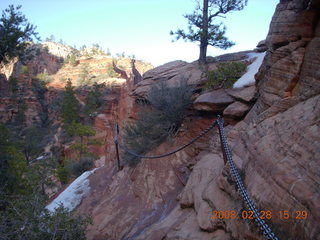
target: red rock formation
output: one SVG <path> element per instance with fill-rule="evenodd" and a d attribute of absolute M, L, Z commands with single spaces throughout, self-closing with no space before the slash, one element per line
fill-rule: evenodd
<path fill-rule="evenodd" d="M 92 214 L 94 223 L 89 229 L 88 236 L 91 239 L 119 239 L 128 237 L 137 236 L 146 228 L 168 214 L 177 204 L 176 197 L 184 185 L 189 171 L 185 166 L 189 163 L 196 162 L 195 156 L 207 146 L 205 137 L 192 148 L 184 150 L 167 158 L 150 160 L 144 160 L 135 168 L 129 168 L 126 166 L 121 172 L 116 172 L 116 165 L 114 161 L 96 172 L 90 179 L 93 190 L 92 194 L 84 200 L 79 209 L 80 212 L 88 213 Z M 187 142 L 207 126 L 211 121 L 198 119 L 186 124 L 175 145 L 181 145 Z M 160 154 L 176 147 L 166 143 L 158 147 L 152 154 Z M 122 222 L 121 227 L 117 223 Z"/>
<path fill-rule="evenodd" d="M 318 52 L 320 44 L 319 1 L 285 0 L 278 4 L 266 42 L 268 49 L 266 57 L 260 71 L 257 75 L 259 96 L 257 101 L 246 117 L 234 127 L 230 126 L 226 128 L 229 143 L 232 149 L 235 162 L 239 169 L 249 193 L 260 209 L 273 213 L 269 223 L 280 239 L 319 239 L 320 203 L 319 151 L 320 147 L 319 130 L 320 74 L 319 70 L 320 60 Z M 85 199 L 78 211 L 93 214 L 93 226 L 89 227 L 88 239 L 136 239 L 165 240 L 182 239 L 264 239 L 255 226 L 247 221 L 239 219 L 211 219 L 213 211 L 235 211 L 240 214 L 243 209 L 243 201 L 235 190 L 233 181 L 230 176 L 228 165 L 224 165 L 218 136 L 214 131 L 209 139 L 201 142 L 201 146 L 191 147 L 170 158 L 161 160 L 145 160 L 134 169 L 125 168 L 122 172 L 115 173 L 115 167 L 106 166 L 91 177 L 92 195 Z M 206 124 L 201 120 L 193 120 L 185 132 L 180 133 L 174 144 L 176 146 L 188 139 Z M 162 67 L 153 71 L 159 71 L 158 77 L 161 78 L 161 70 L 165 78 L 176 75 L 173 68 Z M 167 152 L 171 146 L 163 144 L 151 154 Z M 173 169 L 182 169 L 177 173 L 188 178 L 185 188 Z M 146 91 L 141 89 L 154 81 L 150 77 L 147 84 L 140 82 L 137 89 L 143 95 Z M 279 219 L 281 211 L 288 211 L 290 215 L 289 219 Z M 309 214 L 307 219 L 296 219 L 300 212 L 305 211 Z M 241 101 L 246 102 L 238 93 L 233 96 Z M 178 201 L 174 200 L 179 193 Z M 192 170 L 190 177 L 188 169 Z"/>
<path fill-rule="evenodd" d="M 126 72 L 123 70 L 117 67 L 115 62 L 113 61 L 112 60 L 112 65 L 115 72 L 121 75 L 120 76 L 120 77 L 128 81 L 129 81 L 129 77 L 128 77 Z"/>
<path fill-rule="evenodd" d="M 273 19 L 267 41 L 269 51 L 258 76 L 259 83 L 258 87 L 260 95 L 257 102 L 245 119 L 233 128 L 228 127 L 228 138 L 234 154 L 234 158 L 242 174 L 249 193 L 260 208 L 273 214 L 270 220 L 273 229 L 280 239 L 319 239 L 320 201 L 319 188 L 320 176 L 317 170 L 320 166 L 319 159 L 319 118 L 320 114 L 318 105 L 320 100 L 319 73 L 319 55 L 314 54 L 319 50 L 319 7 L 319 1 L 288 1 L 280 2 Z M 216 229 L 223 229 L 235 239 L 261 239 L 252 225 L 248 227 L 244 221 L 223 219 L 211 222 L 207 220 L 210 210 L 225 211 L 235 210 L 240 213 L 243 202 L 230 183 L 228 166 L 221 166 L 223 160 L 222 155 L 204 156 L 195 167 L 197 171 L 193 171 L 186 187 L 181 194 L 180 206 L 192 206 L 195 211 L 188 222 L 181 224 L 181 215 L 190 213 L 178 209 L 162 221 L 156 224 L 140 235 L 138 239 L 154 239 L 151 234 L 156 233 L 157 239 L 174 239 L 182 236 L 186 239 L 192 239 L 192 234 L 199 237 L 199 230 L 190 227 L 194 224 L 204 231 L 214 233 Z M 219 152 L 219 138 L 213 137 L 211 146 L 212 152 Z M 289 219 L 280 219 L 279 211 L 288 211 L 290 215 Z M 296 219 L 301 211 L 307 212 L 308 218 L 300 220 Z M 291 92 L 291 97 L 283 94 L 288 88 Z M 205 173 L 206 169 L 211 168 L 211 176 Z M 210 238 L 204 234 L 197 239 Z M 195 179 L 196 175 L 202 178 Z"/>
<path fill-rule="evenodd" d="M 132 59 L 131 62 L 132 69 L 133 79 L 133 84 L 135 85 L 140 82 L 142 81 L 142 77 L 138 70 L 136 68 L 135 64 L 136 60 L 134 59 Z"/>

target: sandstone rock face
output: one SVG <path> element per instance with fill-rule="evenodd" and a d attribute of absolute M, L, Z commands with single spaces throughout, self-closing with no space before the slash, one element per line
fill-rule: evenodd
<path fill-rule="evenodd" d="M 235 102 L 231 104 L 223 111 L 223 115 L 225 118 L 229 118 L 238 119 L 244 116 L 250 109 L 250 107 L 246 104 L 239 102 Z"/>
<path fill-rule="evenodd" d="M 259 42 L 256 47 L 255 51 L 258 52 L 265 52 L 268 48 L 266 44 L 266 40 L 263 40 Z"/>
<path fill-rule="evenodd" d="M 241 101 L 243 101 L 247 103 L 253 102 L 256 98 L 257 93 L 256 86 L 251 86 L 249 87 L 233 89 L 227 89 L 226 92 L 235 99 Z"/>
<path fill-rule="evenodd" d="M 270 26 L 269 33 L 266 40 L 267 45 L 271 51 L 268 52 L 257 76 L 260 97 L 253 112 L 259 114 L 266 111 L 261 117 L 267 117 L 296 104 L 299 98 L 306 99 L 319 93 L 319 68 L 315 66 L 319 65 L 319 57 L 316 53 L 319 49 L 319 37 L 320 33 L 318 7 L 318 1 L 296 1 L 285 1 L 278 5 Z"/>
<path fill-rule="evenodd" d="M 320 196 L 319 151 L 320 147 L 319 130 L 320 103 L 319 70 L 320 57 L 318 53 L 320 44 L 319 9 L 319 1 L 285 0 L 278 4 L 266 42 L 268 49 L 265 60 L 256 77 L 258 81 L 257 89 L 259 94 L 257 101 L 243 120 L 235 125 L 226 127 L 228 141 L 233 153 L 233 157 L 249 194 L 260 210 L 269 211 L 273 216 L 268 220 L 273 230 L 280 239 L 299 240 L 319 239 L 320 225 Z M 130 173 L 128 169 L 116 174 L 103 170 L 96 177 L 92 176 L 92 185 L 98 185 L 92 196 L 84 201 L 79 211 L 94 213 L 94 225 L 89 228 L 89 239 L 148 239 L 152 240 L 195 239 L 244 239 L 260 240 L 265 239 L 253 224 L 242 219 L 212 218 L 212 211 L 235 211 L 239 215 L 244 208 L 241 196 L 236 192 L 228 164 L 224 165 L 217 131 L 213 131 L 208 141 L 209 147 L 191 147 L 192 155 L 181 152 L 172 159 L 172 165 L 183 169 L 180 173 L 187 178 L 186 184 L 182 184 L 167 160 L 145 161 Z M 244 104 L 251 104 L 256 95 L 229 92 L 230 104 L 235 101 Z M 158 78 L 163 74 L 167 79 L 175 69 L 165 68 Z M 279 219 L 282 211 L 288 211 L 289 215 L 288 219 Z M 173 65 L 183 68 L 188 64 L 177 62 Z M 309 214 L 307 218 L 302 217 L 301 212 Z M 194 128 L 199 124 L 192 124 Z"/>
<path fill-rule="evenodd" d="M 193 104 L 193 108 L 196 110 L 209 112 L 217 114 L 221 114 L 223 111 L 223 115 L 228 123 L 235 123 L 234 119 L 238 121 L 243 118 L 250 109 L 256 99 L 257 91 L 255 86 L 250 86 L 250 87 L 231 89 L 220 89 L 211 91 L 207 93 L 202 94 L 196 98 Z"/>
<path fill-rule="evenodd" d="M 222 111 L 225 107 L 234 102 L 234 99 L 227 94 L 226 90 L 222 89 L 217 90 L 213 91 L 200 95 L 194 102 L 194 107 L 196 110 L 200 110 L 216 112 Z"/>
<path fill-rule="evenodd" d="M 55 56 L 64 58 L 68 56 L 72 51 L 72 48 L 63 44 L 54 42 L 44 42 L 41 44 L 39 44 L 41 48 L 46 47 L 47 47 L 49 53 Z"/>
<path fill-rule="evenodd" d="M 147 72 L 143 76 L 143 80 L 139 82 L 133 92 L 133 94 L 141 97 L 145 97 L 150 89 L 152 85 L 160 81 L 165 81 L 168 85 L 173 87 L 178 86 L 183 78 L 189 84 L 198 84 L 205 79 L 201 78 L 202 73 L 197 64 L 188 63 L 183 61 L 177 61 L 171 62 L 158 67 Z"/>
<path fill-rule="evenodd" d="M 49 85 L 58 88 L 62 88 L 65 83 L 60 80 L 69 78 L 75 86 L 79 85 L 79 77 L 84 68 L 87 68 L 89 76 L 92 82 L 105 83 L 108 85 L 117 84 L 121 84 L 127 81 L 133 81 L 131 60 L 127 58 L 121 58 L 116 60 L 116 66 L 120 67 L 124 74 L 122 77 L 121 74 L 115 74 L 119 76 L 110 76 L 110 71 L 112 75 L 113 69 L 113 58 L 106 56 L 98 58 L 85 58 L 79 59 L 77 64 L 74 66 L 67 64 L 60 68 L 58 72 L 53 75 L 54 81 Z M 144 73 L 154 67 L 151 64 L 140 61 L 136 61 L 135 64 L 136 69 L 141 73 Z M 125 78 L 124 75 L 128 75 Z"/>
<path fill-rule="evenodd" d="M 319 16 L 318 11 L 315 7 L 320 1 L 294 1 L 287 0 L 280 3 L 273 18 L 270 31 L 267 39 L 268 53 L 258 77 L 258 89 L 260 96 L 257 102 L 243 121 L 232 127 L 227 128 L 228 141 L 233 151 L 233 157 L 241 173 L 248 191 L 260 210 L 272 212 L 271 224 L 274 231 L 280 239 L 319 239 L 320 227 L 318 223 L 320 210 L 319 177 L 320 158 L 319 119 L 320 115 L 319 102 L 320 96 L 319 79 L 319 55 L 317 54 L 319 47 Z M 201 159 L 193 169 L 187 185 L 183 190 L 180 196 L 180 203 L 183 208 L 169 216 L 161 222 L 155 225 L 142 235 L 139 239 L 153 239 L 148 233 L 162 231 L 162 239 L 168 239 L 172 231 L 178 236 L 186 236 L 179 230 L 184 228 L 180 224 L 177 230 L 168 224 L 175 226 L 175 222 L 183 213 L 188 214 L 191 206 L 199 219 L 197 223 L 200 229 L 207 231 L 213 231 L 216 226 L 227 231 L 234 239 L 264 239 L 256 231 L 253 225 L 248 226 L 242 221 L 235 221 L 224 219 L 215 223 L 209 222 L 202 209 L 215 209 L 224 211 L 233 210 L 240 212 L 242 200 L 232 187 L 228 165 L 219 167 L 223 160 L 221 154 L 210 157 L 211 164 L 202 166 L 206 158 Z M 210 148 L 214 154 L 219 153 L 219 141 L 218 137 L 212 137 Z M 202 186 L 208 176 L 207 172 L 200 172 L 211 167 L 212 176 L 216 172 L 216 180 L 208 180 L 206 186 Z M 290 213 L 289 219 L 280 219 L 280 212 L 285 210 Z M 295 219 L 303 211 L 309 215 L 304 219 Z"/>
<path fill-rule="evenodd" d="M 199 109 L 214 113 L 223 111 L 226 116 L 236 117 L 247 111 L 246 106 L 254 105 L 245 118 L 234 126 L 227 126 L 225 130 L 233 153 L 233 157 L 249 194 L 260 210 L 271 211 L 272 217 L 269 221 L 273 230 L 280 239 L 299 240 L 319 239 L 320 205 L 320 161 L 319 116 L 320 90 L 319 81 L 320 77 L 319 66 L 320 31 L 318 1 L 284 0 L 278 4 L 266 42 L 268 50 L 263 64 L 257 76 L 257 86 L 234 90 L 221 90 L 200 95 L 195 102 Z M 165 240 L 218 239 L 261 240 L 265 238 L 249 220 L 214 217 L 214 211 L 222 212 L 235 211 L 240 217 L 244 208 L 243 201 L 235 188 L 235 184 L 230 174 L 229 165 L 224 162 L 217 130 L 213 130 L 202 139 L 182 151 L 164 159 L 144 160 L 134 168 L 125 167 L 119 173 L 116 168 L 114 145 L 113 140 L 115 123 L 123 124 L 124 120 L 135 118 L 136 106 L 126 87 L 120 87 L 119 92 L 113 96 L 109 96 L 102 112 L 96 117 L 94 125 L 98 133 L 96 138 L 103 141 L 103 145 L 91 149 L 100 155 L 100 164 L 106 163 L 90 177 L 91 193 L 83 201 L 77 211 L 92 215 L 94 224 L 88 227 L 88 239 L 122 239 Z M 201 75 L 195 64 L 177 61 L 145 73 L 144 80 L 138 83 L 134 94 L 144 97 L 153 83 L 164 80 L 174 86 L 186 72 L 190 75 L 189 84 L 202 84 Z M 188 142 L 213 121 L 200 117 L 194 117 L 186 120 L 173 142 L 164 143 L 148 154 L 155 155 L 167 152 Z M 41 118 L 39 109 L 46 105 L 31 93 L 32 79 L 21 76 L 23 84 L 19 87 L 26 90 L 23 96 L 31 107 L 28 111 L 29 121 Z M 12 106 L 12 99 L 3 97 L 0 106 L 1 115 L 7 120 L 14 117 L 18 109 Z M 91 63 L 97 67 L 92 74 L 103 72 L 106 61 Z M 46 99 L 52 99 L 59 93 L 50 90 L 44 93 Z M 288 219 L 280 219 L 280 214 L 284 210 L 291 214 Z M 54 111 L 48 108 L 49 119 L 56 119 Z M 65 68 L 61 76 L 67 72 L 72 75 L 72 68 Z M 225 55 L 220 59 L 234 59 L 234 55 Z M 215 58 L 209 68 L 214 68 L 219 59 Z M 91 59 L 82 59 L 80 63 L 89 63 Z M 71 78 L 75 80 L 78 72 L 74 71 Z M 308 214 L 307 219 L 303 218 L 302 212 Z M 48 100 L 47 105 L 51 105 L 52 101 Z"/>
<path fill-rule="evenodd" d="M 93 190 L 90 196 L 84 199 L 78 210 L 78 211 L 92 214 L 93 218 L 93 225 L 89 227 L 88 235 L 89 239 L 116 239 L 135 238 L 139 236 L 141 232 L 167 215 L 178 205 L 177 196 L 185 184 L 189 171 L 185 166 L 198 154 L 201 149 L 205 149 L 207 145 L 205 136 L 201 141 L 197 142 L 193 148 L 184 150 L 168 157 L 161 159 L 148 159 L 144 160 L 135 168 L 131 168 L 125 167 L 121 172 L 116 172 L 116 167 L 115 158 L 111 161 L 107 162 L 105 167 L 98 170 L 95 174 L 91 176 L 90 184 Z M 184 131 L 180 132 L 177 142 L 172 146 L 168 143 L 163 144 L 150 154 L 158 155 L 187 142 L 210 124 L 210 120 L 198 120 L 194 120 L 184 126 Z M 117 225 L 120 220 L 124 224 Z"/>
<path fill-rule="evenodd" d="M 201 85 L 207 80 L 199 66 L 197 61 L 189 63 L 179 60 L 176 61 L 170 62 L 146 72 L 145 73 L 142 80 L 137 85 L 133 91 L 133 95 L 140 97 L 145 97 L 153 84 L 157 83 L 160 81 L 164 81 L 170 86 L 174 87 L 179 86 L 181 80 L 185 80 L 190 85 Z M 240 61 L 246 61 L 248 53 L 252 53 L 254 51 L 242 51 L 244 52 L 232 53 L 223 55 L 216 57 L 208 57 L 208 70 L 215 70 L 216 66 L 219 62 Z"/>

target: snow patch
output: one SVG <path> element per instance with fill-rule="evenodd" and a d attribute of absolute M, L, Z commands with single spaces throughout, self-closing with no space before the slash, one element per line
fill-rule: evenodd
<path fill-rule="evenodd" d="M 76 179 L 56 198 L 48 205 L 46 207 L 50 212 L 54 212 L 56 208 L 58 208 L 61 204 L 69 211 L 71 211 L 77 207 L 80 203 L 83 197 L 85 197 L 90 191 L 90 185 L 88 177 L 98 169 L 99 168 L 95 168 L 94 170 L 88 171 L 85 172 Z"/>
<path fill-rule="evenodd" d="M 254 77 L 255 75 L 258 71 L 262 63 L 266 53 L 265 52 L 261 53 L 251 53 L 247 54 L 248 58 L 247 61 L 256 57 L 255 61 L 251 64 L 248 67 L 248 69 L 246 73 L 234 83 L 233 88 L 240 88 L 245 86 L 249 86 L 255 84 L 255 79 Z"/>

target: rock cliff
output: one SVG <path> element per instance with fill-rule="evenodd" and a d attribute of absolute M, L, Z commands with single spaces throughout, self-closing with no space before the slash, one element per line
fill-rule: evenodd
<path fill-rule="evenodd" d="M 83 85 L 90 84 L 94 82 L 103 83 L 106 85 L 102 91 L 101 101 L 103 106 L 93 121 L 98 134 L 94 137 L 103 143 L 103 145 L 90 148 L 99 158 L 95 166 L 100 166 L 104 164 L 106 156 L 109 152 L 108 147 L 112 146 L 113 126 L 117 118 L 115 114 L 115 109 L 118 109 L 118 102 L 126 101 L 125 105 L 129 106 L 132 100 L 128 95 L 123 93 L 127 91 L 124 84 L 125 80 L 120 78 L 112 69 L 112 57 L 86 57 L 78 58 L 74 64 L 65 63 L 63 58 L 72 52 L 72 48 L 58 43 L 48 42 L 44 43 L 31 45 L 27 50 L 23 60 L 17 61 L 16 59 L 9 64 L 0 68 L 0 124 L 6 124 L 17 137 L 24 138 L 23 132 L 28 128 L 35 127 L 46 135 L 43 144 L 43 152 L 51 156 L 52 154 L 57 156 L 57 160 L 61 162 L 60 155 L 69 156 L 68 145 L 65 141 L 65 132 L 62 128 L 60 109 L 63 97 L 63 89 L 67 79 L 71 79 L 74 85 L 79 85 L 79 79 L 83 76 L 86 82 L 82 83 Z M 85 98 L 92 87 L 88 86 L 76 88 L 76 96 L 83 106 Z M 119 58 L 116 63 L 130 76 L 131 72 L 131 59 Z M 139 71 L 142 73 L 152 68 L 150 64 L 137 61 L 135 71 Z M 125 110 L 121 109 L 118 114 L 125 114 Z M 112 123 L 112 129 L 105 128 Z M 123 119 L 128 117 L 123 115 Z"/>
<path fill-rule="evenodd" d="M 235 188 L 235 183 L 230 174 L 229 166 L 224 161 L 217 129 L 212 130 L 197 142 L 181 151 L 163 159 L 143 160 L 134 168 L 124 167 L 122 171 L 117 171 L 116 157 L 113 139 L 116 122 L 122 127 L 125 122 L 135 118 L 139 108 L 138 100 L 145 97 L 153 84 L 166 80 L 170 86 L 175 86 L 183 79 L 188 79 L 188 84 L 196 87 L 193 105 L 188 116 L 172 142 L 164 142 L 148 154 L 157 155 L 177 148 L 193 139 L 214 120 L 216 114 L 223 114 L 227 121 L 226 132 L 235 162 L 249 194 L 261 211 L 269 211 L 267 221 L 279 239 L 319 240 L 320 224 L 320 176 L 319 172 L 320 162 L 319 116 L 320 90 L 319 52 L 320 46 L 320 0 L 281 0 L 276 9 L 266 41 L 259 43 L 257 51 L 268 50 L 256 78 L 256 84 L 238 89 L 218 89 L 204 93 L 200 91 L 206 79 L 196 64 L 179 61 L 169 63 L 149 71 L 151 67 L 135 62 L 135 67 L 143 76 L 136 81 L 136 85 L 117 85 L 114 92 L 103 95 L 104 106 L 94 119 L 94 126 L 97 131 L 95 138 L 102 141 L 104 145 L 92 147 L 92 151 L 101 157 L 95 166 L 102 166 L 90 176 L 91 192 L 82 202 L 76 211 L 92 216 L 93 224 L 88 227 L 87 239 L 101 240 L 138 239 L 144 240 L 205 239 L 226 240 L 240 239 L 263 240 L 263 235 L 249 219 L 232 219 L 214 213 L 236 212 L 240 217 L 246 208 L 242 199 Z M 28 62 L 30 75 L 20 74 L 21 64 L 5 70 L 0 76 L 1 97 L 0 110 L 1 122 L 12 122 L 23 108 L 22 101 L 27 105 L 25 124 L 30 126 L 34 124 L 49 124 L 59 126 L 59 117 L 54 107 L 64 84 L 62 79 L 69 78 L 76 84 L 80 74 L 85 72 L 90 76 L 87 80 L 102 80 L 108 75 L 112 75 L 112 58 L 95 58 L 78 59 L 74 66 L 67 64 L 62 67 L 61 59 L 69 50 L 57 47 L 57 52 L 41 49 L 35 52 L 38 57 Z M 209 59 L 209 69 L 215 69 L 218 62 L 246 60 L 248 51 Z M 48 89 L 38 88 L 32 76 L 45 72 L 53 77 Z M 18 78 L 16 95 L 9 93 L 8 75 Z M 120 60 L 115 64 L 130 76 L 131 61 Z M 57 128 L 54 134 L 54 144 L 62 145 L 59 138 L 61 128 Z M 78 99 L 83 100 L 84 96 L 78 94 Z"/>
<path fill-rule="evenodd" d="M 256 76 L 258 95 L 251 93 L 244 96 L 238 92 L 223 93 L 225 98 L 229 97 L 229 110 L 225 109 L 226 116 L 229 111 L 242 109 L 241 103 L 251 103 L 252 109 L 244 108 L 244 114 L 249 110 L 244 119 L 233 126 L 229 125 L 226 129 L 228 140 L 233 152 L 233 156 L 249 194 L 261 210 L 270 212 L 268 223 L 280 239 L 319 239 L 320 201 L 320 176 L 317 170 L 320 166 L 319 115 L 320 89 L 319 85 L 320 73 L 318 68 L 320 59 L 318 53 L 320 45 L 319 1 L 283 0 L 278 5 L 270 26 L 270 30 L 265 43 L 267 53 L 259 72 Z M 83 201 L 77 211 L 93 214 L 93 225 L 89 227 L 88 239 L 170 239 L 265 239 L 250 220 L 238 219 L 214 218 L 213 211 L 235 211 L 240 214 L 244 208 L 243 201 L 235 189 L 228 167 L 224 162 L 216 129 L 211 134 L 193 146 L 170 157 L 158 160 L 144 160 L 134 169 L 124 168 L 121 172 L 116 172 L 115 163 L 110 163 L 90 177 L 93 193 Z M 173 67 L 163 66 L 145 74 L 144 79 L 132 93 L 142 97 L 156 80 L 166 79 L 174 83 L 174 77 L 181 78 L 174 68 L 185 69 L 180 72 L 188 72 L 192 66 L 182 62 L 175 62 Z M 154 154 L 166 152 L 184 143 L 210 123 L 210 119 L 202 117 L 193 117 L 188 120 L 176 138 L 172 147 L 165 142 L 151 153 Z M 199 81 L 201 75 L 193 71 L 195 78 Z M 286 218 L 280 218 L 284 211 L 289 214 Z M 237 106 L 231 106 L 235 100 L 239 102 Z M 205 109 L 210 112 L 218 110 L 212 109 Z M 306 212 L 308 217 L 303 217 Z"/>

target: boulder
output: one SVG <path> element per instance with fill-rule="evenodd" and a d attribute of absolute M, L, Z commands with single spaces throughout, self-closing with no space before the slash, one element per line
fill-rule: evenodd
<path fill-rule="evenodd" d="M 251 102 L 255 100 L 257 94 L 257 90 L 255 86 L 253 84 L 253 86 L 242 88 L 228 89 L 226 90 L 228 94 L 237 100 L 247 102 Z"/>
<path fill-rule="evenodd" d="M 188 63 L 180 60 L 176 61 L 170 62 L 148 71 L 143 75 L 143 80 L 138 83 L 133 91 L 133 95 L 144 97 L 146 96 L 152 85 L 161 81 L 165 81 L 171 87 L 176 87 L 180 85 L 181 81 L 185 80 L 190 85 L 196 85 L 201 83 L 205 80 L 202 76 L 202 72 L 197 63 L 196 62 L 192 63 Z M 211 69 L 214 64 L 209 65 L 209 69 Z"/>
<path fill-rule="evenodd" d="M 143 73 L 143 78 L 144 80 L 149 79 L 156 80 L 164 78 L 170 79 L 171 78 L 179 73 L 179 69 L 183 68 L 188 65 L 189 65 L 187 62 L 179 60 L 171 62 L 170 62 L 153 69 L 148 71 L 144 74 Z"/>
<path fill-rule="evenodd" d="M 236 119 L 242 118 L 250 109 L 250 108 L 251 107 L 246 104 L 239 102 L 235 102 L 231 104 L 223 111 L 223 116 L 227 118 Z"/>
<path fill-rule="evenodd" d="M 261 40 L 257 45 L 256 47 L 258 48 L 266 46 L 266 40 Z"/>
<path fill-rule="evenodd" d="M 268 48 L 266 44 L 266 40 L 263 40 L 259 42 L 256 47 L 255 51 L 258 52 L 265 52 Z"/>
<path fill-rule="evenodd" d="M 217 112 L 223 111 L 228 105 L 234 102 L 234 99 L 230 96 L 227 93 L 225 89 L 218 89 L 201 95 L 195 100 L 193 105 L 196 110 L 208 111 Z"/>

